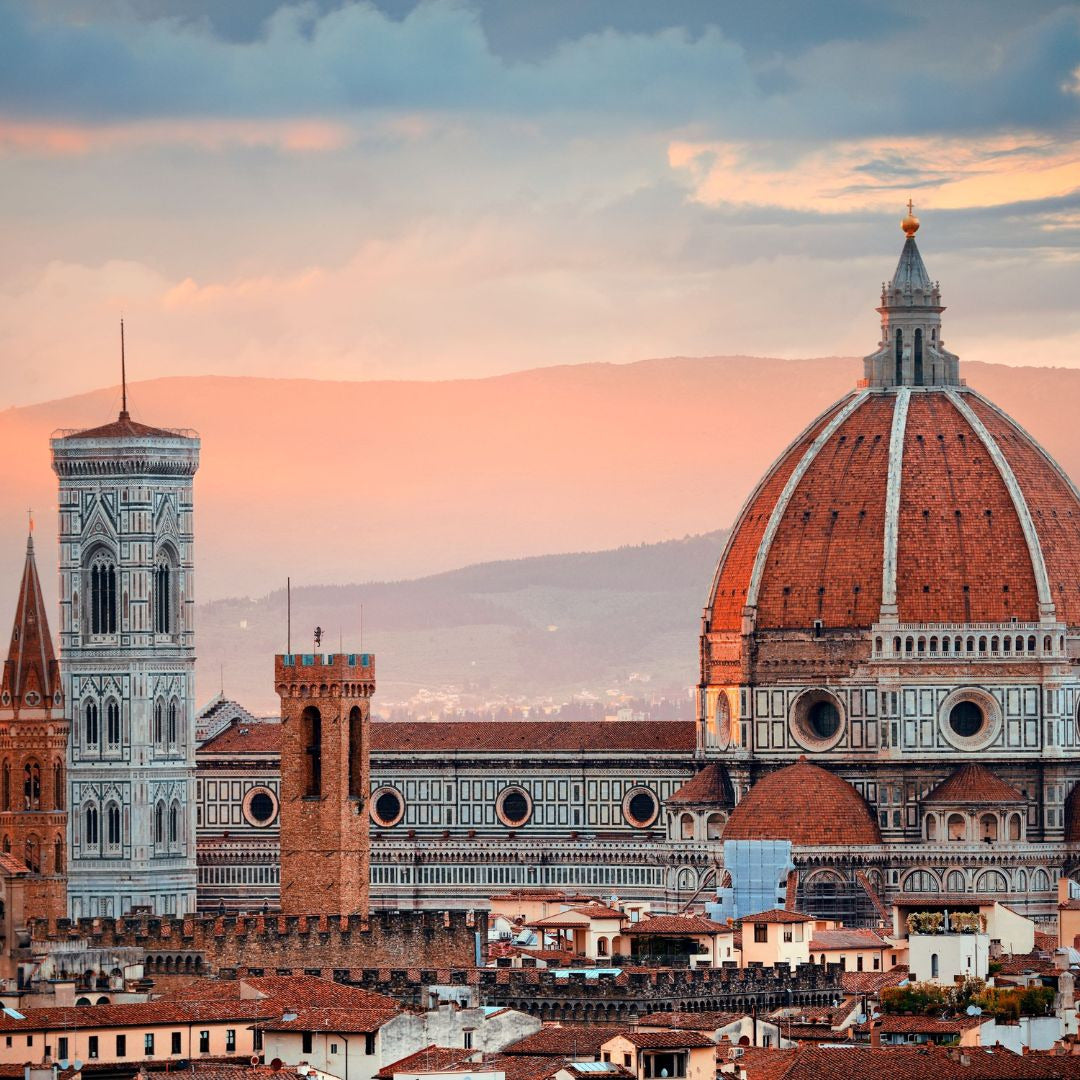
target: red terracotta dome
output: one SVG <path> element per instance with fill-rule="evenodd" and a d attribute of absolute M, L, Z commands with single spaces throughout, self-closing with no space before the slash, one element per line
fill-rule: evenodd
<path fill-rule="evenodd" d="M 755 629 L 838 628 L 867 628 L 889 612 L 902 623 L 1036 622 L 1047 617 L 1080 626 L 1080 495 L 1059 466 L 1025 431 L 989 401 L 964 386 L 902 387 L 860 388 L 832 406 L 808 427 L 769 470 L 740 513 L 714 578 L 708 609 L 709 630 L 746 631 L 745 615 Z"/>
<path fill-rule="evenodd" d="M 732 812 L 723 832 L 723 840 L 789 840 L 796 847 L 881 844 L 882 840 L 878 826 L 867 803 L 851 785 L 827 770 L 802 760 L 768 774 L 754 784 Z"/>

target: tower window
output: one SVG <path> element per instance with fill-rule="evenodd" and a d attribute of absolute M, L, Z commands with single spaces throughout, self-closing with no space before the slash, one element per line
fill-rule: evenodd
<path fill-rule="evenodd" d="M 155 845 L 160 848 L 165 844 L 165 808 L 163 802 L 158 802 L 155 808 L 154 829 Z"/>
<path fill-rule="evenodd" d="M 120 848 L 122 834 L 121 825 L 121 812 L 117 803 L 111 801 L 106 808 L 106 840 L 109 848 L 116 849 Z"/>
<path fill-rule="evenodd" d="M 110 556 L 99 556 L 92 564 L 90 570 L 90 632 L 95 635 L 115 634 L 117 621 L 116 614 L 116 567 Z"/>
<path fill-rule="evenodd" d="M 106 741 L 109 749 L 116 749 L 120 747 L 121 737 L 120 706 L 115 699 L 110 698 L 106 704 Z"/>
<path fill-rule="evenodd" d="M 169 701 L 168 712 L 168 741 L 171 747 L 177 745 L 178 739 L 178 718 L 179 706 L 175 698 Z"/>
<path fill-rule="evenodd" d="M 349 796 L 355 798 L 363 798 L 363 726 L 361 709 L 357 706 L 353 706 L 349 714 Z"/>
<path fill-rule="evenodd" d="M 93 701 L 86 701 L 84 708 L 83 740 L 86 747 L 96 747 L 99 741 L 99 715 L 97 703 Z"/>
<path fill-rule="evenodd" d="M 321 727 L 321 714 L 315 706 L 307 706 L 302 715 L 302 731 L 305 760 L 305 773 L 304 796 L 310 798 L 321 798 L 322 774 L 321 747 L 322 736 Z"/>
<path fill-rule="evenodd" d="M 158 563 L 154 572 L 154 605 L 155 631 L 159 634 L 172 634 L 172 615 L 171 584 L 172 570 L 168 562 L 163 560 Z"/>
<path fill-rule="evenodd" d="M 170 807 L 169 816 L 169 840 L 170 846 L 176 845 L 179 841 L 179 832 L 180 810 L 178 802 L 173 802 Z"/>
<path fill-rule="evenodd" d="M 28 810 L 40 810 L 41 792 L 41 770 L 38 762 L 31 760 L 24 765 L 24 776 L 23 809 Z"/>
<path fill-rule="evenodd" d="M 83 811 L 83 845 L 88 848 L 96 848 L 99 841 L 99 831 L 98 808 L 93 804 L 87 804 Z"/>

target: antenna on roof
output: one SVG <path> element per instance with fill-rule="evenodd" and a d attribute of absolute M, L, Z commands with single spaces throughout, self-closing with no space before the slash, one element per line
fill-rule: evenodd
<path fill-rule="evenodd" d="M 287 653 L 291 655 L 291 577 L 287 577 Z"/>

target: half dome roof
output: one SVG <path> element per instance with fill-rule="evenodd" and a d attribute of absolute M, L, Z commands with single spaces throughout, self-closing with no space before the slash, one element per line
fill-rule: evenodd
<path fill-rule="evenodd" d="M 878 825 L 867 803 L 850 784 L 827 770 L 801 759 L 796 763 L 767 774 L 755 783 L 734 809 L 723 831 L 723 840 L 788 840 L 796 847 L 835 846 L 873 846 L 882 842 Z"/>
<path fill-rule="evenodd" d="M 1080 626 L 1080 495 L 1059 466 L 1021 427 L 984 397 L 964 387 L 860 389 L 835 403 L 801 434 L 770 469 L 742 509 L 715 574 L 707 614 L 710 631 L 739 631 L 748 615 L 758 629 L 810 628 L 819 619 L 825 628 L 868 628 L 888 613 L 903 623 L 1035 622 L 1047 617 Z"/>
<path fill-rule="evenodd" d="M 977 764 L 967 764 L 957 769 L 931 791 L 922 801 L 926 804 L 969 804 L 978 805 L 1008 803 L 1022 803 L 1027 801 L 1023 794 L 984 766 Z"/>

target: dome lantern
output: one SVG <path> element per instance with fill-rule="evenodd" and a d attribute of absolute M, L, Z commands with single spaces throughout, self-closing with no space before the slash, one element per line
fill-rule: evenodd
<path fill-rule="evenodd" d="M 913 202 L 908 200 L 908 214 L 900 223 L 906 239 L 894 274 L 890 282 L 883 284 L 878 312 L 881 316 L 882 332 L 878 350 L 864 359 L 866 385 L 877 387 L 955 386 L 961 383 L 958 371 L 959 358 L 944 348 L 941 327 L 942 306 L 939 284 L 930 278 L 915 240 L 920 223 L 913 211 Z"/>

